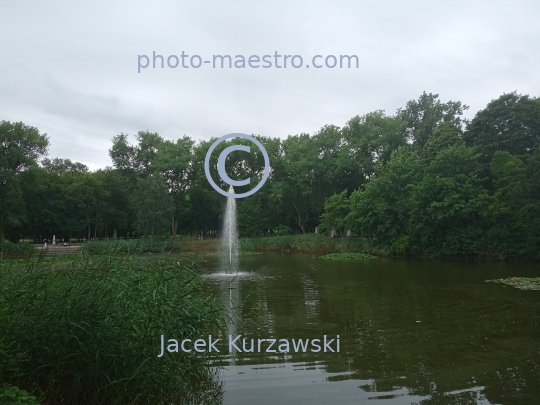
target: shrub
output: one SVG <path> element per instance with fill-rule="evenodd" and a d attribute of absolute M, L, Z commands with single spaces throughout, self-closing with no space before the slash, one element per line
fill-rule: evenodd
<path fill-rule="evenodd" d="M 137 239 L 123 240 L 123 239 L 108 241 L 90 241 L 83 244 L 81 251 L 87 254 L 100 254 L 123 253 L 154 253 L 176 251 L 180 250 L 179 245 L 168 240 L 156 238 L 147 238 L 145 239 Z"/>
<path fill-rule="evenodd" d="M 345 260 L 366 259 L 375 258 L 376 256 L 371 255 L 363 253 L 331 253 L 321 257 L 322 259 L 341 260 Z"/>
<path fill-rule="evenodd" d="M 298 252 L 325 253 L 339 252 L 360 253 L 368 253 L 378 255 L 383 255 L 387 253 L 377 249 L 366 239 L 355 237 L 350 237 L 334 239 L 324 235 L 318 234 L 303 234 L 301 235 L 292 235 L 242 239 L 240 241 L 242 249 L 250 249 L 258 251 L 275 251 Z"/>
<path fill-rule="evenodd" d="M 32 255 L 36 253 L 36 249 L 32 244 L 24 243 L 2 243 L 0 246 L 0 258 L 16 258 L 27 257 Z"/>
<path fill-rule="evenodd" d="M 276 236 L 283 236 L 293 234 L 293 232 L 291 228 L 287 226 L 283 225 L 279 225 L 275 230 Z"/>
<path fill-rule="evenodd" d="M 218 300 L 207 295 L 205 281 L 191 268 L 178 262 L 136 260 L 132 257 L 101 256 L 97 257 L 80 255 L 57 263 L 44 261 L 40 258 L 30 260 L 24 265 L 0 262 L 0 309 L 6 315 L 0 319 L 0 332 L 11 359 L 18 356 L 17 369 L 2 371 L 4 381 L 30 390 L 42 398 L 44 404 L 144 404 L 181 403 L 188 399 L 192 401 L 195 392 L 208 392 L 217 398 L 220 394 L 213 372 L 205 364 L 206 359 L 193 353 L 169 353 L 158 359 L 161 334 L 177 339 L 197 338 L 212 328 L 216 331 L 220 324 L 222 315 Z"/>
<path fill-rule="evenodd" d="M 36 401 L 36 397 L 29 394 L 28 392 L 17 387 L 4 384 L 5 385 L 0 384 L 0 405 L 39 405 Z"/>

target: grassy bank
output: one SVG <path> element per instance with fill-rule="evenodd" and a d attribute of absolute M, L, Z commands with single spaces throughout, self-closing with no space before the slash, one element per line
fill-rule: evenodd
<path fill-rule="evenodd" d="M 198 338 L 209 330 L 217 331 L 223 315 L 216 299 L 206 293 L 207 286 L 194 269 L 176 262 L 138 260 L 131 256 L 118 257 L 114 255 L 98 256 L 77 255 L 69 259 L 53 260 L 30 259 L 24 263 L 17 261 L 0 261 L 0 387 L 4 382 L 27 390 L 41 399 L 41 404 L 132 404 L 201 403 L 192 397 L 197 393 L 208 392 L 209 397 L 221 395 L 212 373 L 201 354 L 178 352 L 158 358 L 161 334 L 177 339 Z"/>
<path fill-rule="evenodd" d="M 268 237 L 256 238 L 246 238 L 240 240 L 242 251 L 271 251 L 290 252 L 329 253 L 365 253 L 375 255 L 385 255 L 387 252 L 374 248 L 367 240 L 353 237 L 339 238 L 329 238 L 328 236 L 317 234 L 305 234 L 303 235 L 292 235 Z"/>

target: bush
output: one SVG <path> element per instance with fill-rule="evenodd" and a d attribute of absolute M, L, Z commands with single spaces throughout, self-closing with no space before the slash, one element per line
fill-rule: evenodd
<path fill-rule="evenodd" d="M 201 353 L 167 353 L 158 359 L 161 334 L 175 339 L 196 338 L 213 328 L 215 333 L 221 323 L 221 311 L 217 298 L 211 298 L 206 293 L 207 286 L 194 269 L 176 262 L 136 260 L 132 257 L 98 256 L 73 256 L 70 261 L 46 262 L 39 258 L 30 260 L 24 265 L 0 262 L 0 309 L 5 315 L 0 320 L 0 330 L 6 354 L 12 359 L 17 358 L 17 369 L 3 370 L 0 378 L 11 384 L 26 388 L 43 398 L 43 404 L 145 404 L 182 403 L 187 400 L 192 401 L 195 392 L 208 392 L 217 398 L 221 395 L 211 369 L 204 364 L 206 360 Z"/>
<path fill-rule="evenodd" d="M 32 244 L 24 243 L 2 243 L 0 246 L 0 258 L 16 258 L 27 257 L 32 255 L 36 253 L 36 249 Z"/>
<path fill-rule="evenodd" d="M 369 253 L 379 255 L 386 253 L 376 249 L 366 239 L 351 237 L 334 239 L 320 234 L 304 234 L 302 235 L 291 235 L 257 238 L 241 239 L 241 249 L 261 251 L 275 251 L 298 252 L 325 253 L 341 252 L 360 253 Z"/>
<path fill-rule="evenodd" d="M 283 236 L 293 234 L 293 232 L 291 228 L 287 226 L 283 225 L 279 225 L 275 230 L 276 236 Z"/>
<path fill-rule="evenodd" d="M 108 241 L 91 241 L 84 243 L 81 249 L 82 252 L 88 254 L 100 254 L 123 253 L 155 253 L 176 251 L 180 250 L 179 245 L 168 240 L 156 238 L 148 238 L 144 239 L 137 239 L 123 240 L 123 239 Z"/>
<path fill-rule="evenodd" d="M 19 389 L 18 387 L 4 384 L 5 385 L 0 384 L 0 405 L 39 405 L 36 401 L 36 397 L 29 394 L 27 391 Z"/>
<path fill-rule="evenodd" d="M 331 253 L 321 257 L 322 259 L 341 260 L 347 260 L 366 259 L 375 258 L 376 256 L 371 255 L 363 253 Z"/>

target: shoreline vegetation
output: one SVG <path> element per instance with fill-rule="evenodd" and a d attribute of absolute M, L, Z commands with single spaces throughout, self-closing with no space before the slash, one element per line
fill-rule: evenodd
<path fill-rule="evenodd" d="M 504 286 L 511 286 L 518 289 L 531 291 L 532 290 L 540 291 L 540 277 L 509 277 L 502 279 L 495 279 L 487 280 L 484 282 L 489 283 L 504 284 Z"/>
<path fill-rule="evenodd" d="M 222 329 L 223 314 L 219 298 L 211 295 L 207 283 L 193 266 L 177 257 L 173 260 L 141 260 L 141 256 L 112 254 L 90 255 L 82 253 L 48 258 L 41 256 L 23 260 L 0 260 L 0 389 L 0 395 L 18 395 L 21 404 L 36 404 L 26 391 L 37 397 L 40 405 L 65 404 L 119 404 L 218 403 L 223 393 L 213 367 L 208 366 L 205 356 L 184 353 L 174 357 L 158 358 L 159 336 L 163 334 L 192 339 L 210 331 L 216 334 Z"/>
<path fill-rule="evenodd" d="M 350 260 L 369 259 L 376 258 L 376 256 L 371 255 L 363 253 L 330 253 L 328 254 L 320 257 L 321 259 L 336 260 Z"/>
<path fill-rule="evenodd" d="M 339 237 L 334 238 L 321 234 L 296 234 L 290 235 L 239 238 L 240 255 L 250 255 L 264 252 L 307 253 L 323 255 L 334 254 L 342 255 L 340 260 L 350 259 L 355 255 L 366 255 L 363 257 L 430 258 L 449 260 L 520 261 L 538 261 L 539 257 L 507 256 L 487 253 L 479 254 L 472 253 L 462 254 L 425 253 L 409 251 L 405 252 L 394 249 L 388 246 L 379 246 L 368 239 L 357 236 Z M 197 255 L 214 256 L 219 253 L 221 239 L 217 237 L 201 240 L 189 237 L 179 236 L 175 238 L 168 237 L 132 239 L 100 240 L 81 243 L 79 253 L 85 255 L 124 255 L 190 253 Z M 0 245 L 0 258 L 13 258 L 18 259 L 39 256 L 41 246 L 27 243 L 5 243 Z M 338 256 L 333 256 L 332 259 L 338 260 Z"/>

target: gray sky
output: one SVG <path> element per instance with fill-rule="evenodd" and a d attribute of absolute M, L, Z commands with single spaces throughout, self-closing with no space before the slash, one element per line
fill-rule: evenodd
<path fill-rule="evenodd" d="M 20 121 L 38 128 L 50 136 L 50 156 L 78 160 L 93 169 L 112 164 L 107 154 L 113 136 L 122 132 L 133 135 L 140 130 L 158 132 L 165 138 L 174 139 L 185 134 L 199 140 L 238 131 L 281 138 L 303 132 L 314 133 L 327 123 L 342 126 L 351 117 L 382 109 L 391 114 L 424 91 L 440 94 L 442 101 L 458 100 L 470 105 L 469 118 L 494 98 L 511 91 L 538 97 L 540 90 L 540 44 L 540 1 L 436 1 L 432 0 L 356 1 L 213 1 L 54 1 L 2 1 L 0 5 L 0 120 Z M 137 72 L 138 54 L 151 55 L 153 50 L 162 55 L 197 54 L 207 61 L 215 54 L 245 55 L 286 54 L 302 56 L 306 65 L 314 55 L 357 54 L 360 61 L 359 69 L 300 68 L 272 69 L 213 69 L 209 64 L 197 69 L 150 68 Z"/>

